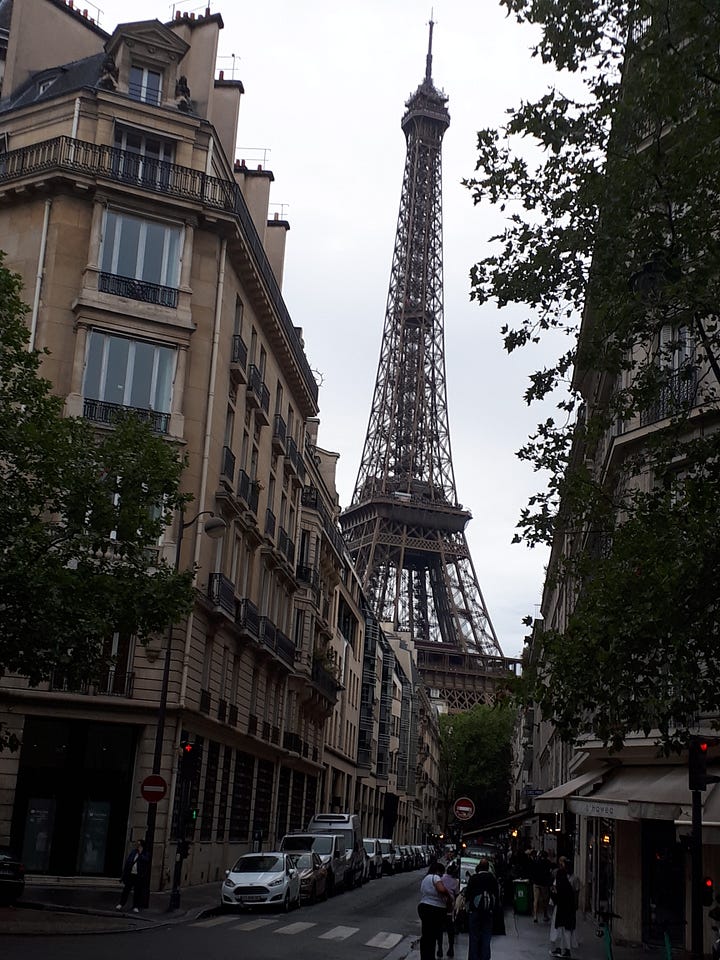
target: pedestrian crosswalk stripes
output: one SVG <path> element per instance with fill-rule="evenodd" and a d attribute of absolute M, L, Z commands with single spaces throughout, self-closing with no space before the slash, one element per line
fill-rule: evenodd
<path fill-rule="evenodd" d="M 319 939 L 343 940 L 353 935 L 359 931 L 359 928 L 355 927 L 341 926 L 337 926 L 320 935 Z"/>
<path fill-rule="evenodd" d="M 402 939 L 402 935 L 383 931 L 379 931 L 371 940 L 367 941 L 365 945 L 382 949 L 392 949 Z"/>
<path fill-rule="evenodd" d="M 238 925 L 232 929 L 242 930 L 255 930 L 279 922 L 275 919 L 259 918 L 238 924 Z M 236 919 L 234 916 L 232 919 Z"/>
<path fill-rule="evenodd" d="M 305 933 L 313 928 L 319 928 L 315 933 L 318 939 L 337 941 L 348 940 L 359 933 L 361 928 L 341 925 L 337 925 L 322 931 L 322 925 L 315 922 L 296 921 L 283 923 L 282 919 L 260 917 L 238 923 L 237 915 L 224 915 L 196 921 L 190 926 L 202 928 L 209 928 L 233 924 L 228 929 L 234 931 L 252 931 L 267 926 L 276 925 L 272 933 L 287 936 L 293 936 Z M 403 934 L 386 931 L 378 931 L 372 938 L 364 942 L 365 946 L 387 951 L 393 949 L 404 938 Z"/>
<path fill-rule="evenodd" d="M 317 925 L 316 923 L 310 922 L 295 922 L 273 931 L 278 934 L 292 935 L 301 932 Z"/>
<path fill-rule="evenodd" d="M 209 928 L 229 923 L 236 920 L 235 916 L 221 915 L 196 922 L 193 926 Z"/>

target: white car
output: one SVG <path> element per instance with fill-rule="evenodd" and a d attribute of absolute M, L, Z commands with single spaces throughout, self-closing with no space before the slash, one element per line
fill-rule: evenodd
<path fill-rule="evenodd" d="M 221 887 L 221 907 L 237 906 L 244 907 L 269 905 L 278 907 L 286 911 L 300 905 L 300 878 L 295 857 L 283 852 L 248 853 L 240 857 L 231 869 L 226 872 L 226 878 Z"/>

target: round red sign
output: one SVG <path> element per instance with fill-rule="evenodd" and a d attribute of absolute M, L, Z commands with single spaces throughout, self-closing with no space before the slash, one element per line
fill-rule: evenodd
<path fill-rule="evenodd" d="M 463 797 L 456 800 L 453 806 L 453 811 L 456 818 L 460 820 L 469 820 L 474 816 L 475 810 L 475 806 L 472 800 L 466 797 Z"/>
<path fill-rule="evenodd" d="M 167 784 L 163 777 L 153 774 L 146 777 L 141 784 L 141 796 L 149 803 L 156 803 L 163 799 L 167 792 Z"/>

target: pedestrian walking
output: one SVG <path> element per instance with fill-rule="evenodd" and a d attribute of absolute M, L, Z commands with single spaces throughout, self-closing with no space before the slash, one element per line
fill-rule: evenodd
<path fill-rule="evenodd" d="M 533 922 L 538 923 L 542 915 L 543 921 L 547 922 L 550 918 L 548 913 L 550 888 L 552 884 L 552 868 L 547 851 L 542 850 L 531 863 L 531 878 L 533 885 Z"/>
<path fill-rule="evenodd" d="M 556 957 L 571 958 L 572 942 L 576 925 L 576 892 L 571 883 L 565 865 L 561 864 L 556 871 L 554 883 L 551 889 L 551 899 L 554 904 L 554 910 L 551 928 L 551 955 Z"/>
<path fill-rule="evenodd" d="M 138 840 L 126 859 L 121 876 L 121 880 L 124 884 L 120 900 L 115 909 L 120 911 L 125 905 L 132 891 L 133 897 L 132 912 L 139 912 L 139 908 L 144 904 L 145 885 L 147 878 L 149 860 L 143 840 Z"/>
<path fill-rule="evenodd" d="M 428 872 L 421 882 L 420 889 L 420 900 L 417 908 L 421 923 L 420 956 L 421 960 L 435 960 L 435 948 L 444 926 L 448 900 L 449 895 L 443 883 L 444 865 L 435 861 L 430 864 Z"/>
<path fill-rule="evenodd" d="M 468 911 L 469 935 L 468 960 L 491 960 L 491 944 L 495 914 L 500 905 L 498 882 L 491 872 L 488 858 L 482 858 L 478 863 L 475 874 L 470 877 L 464 892 Z"/>
<path fill-rule="evenodd" d="M 447 904 L 444 930 L 447 935 L 448 944 L 447 953 L 448 958 L 454 958 L 454 950 L 455 928 L 454 913 L 456 898 L 459 891 L 458 868 L 453 862 L 447 868 L 442 877 L 442 882 L 449 896 Z M 443 960 L 443 930 L 441 929 L 437 942 L 437 960 Z"/>

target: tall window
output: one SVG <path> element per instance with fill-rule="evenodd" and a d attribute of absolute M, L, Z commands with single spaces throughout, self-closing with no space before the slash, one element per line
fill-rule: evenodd
<path fill-rule="evenodd" d="M 114 156 L 113 171 L 124 179 L 135 181 L 148 186 L 168 186 L 170 181 L 170 166 L 174 159 L 174 143 L 142 132 L 117 126 L 115 133 L 114 147 L 123 152 Z"/>
<path fill-rule="evenodd" d="M 93 400 L 117 406 L 169 413 L 171 406 L 171 399 L 175 365 L 175 349 L 148 342 L 110 335 L 93 329 L 88 339 L 83 395 L 86 400 Z"/>
<path fill-rule="evenodd" d="M 144 67 L 132 66 L 130 72 L 129 87 L 128 91 L 131 98 L 156 105 L 160 103 L 162 75 L 159 71 L 155 71 Z"/>
<path fill-rule="evenodd" d="M 177 287 L 179 281 L 182 232 L 181 226 L 144 219 L 109 209 L 106 218 L 101 257 L 101 268 L 104 273 L 140 280 L 169 287 Z"/>

